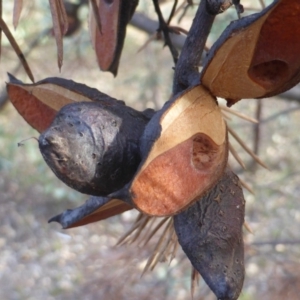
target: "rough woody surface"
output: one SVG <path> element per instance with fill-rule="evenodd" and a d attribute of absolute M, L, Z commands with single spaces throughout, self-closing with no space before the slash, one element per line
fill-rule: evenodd
<path fill-rule="evenodd" d="M 242 289 L 244 278 L 244 249 L 242 232 L 242 228 L 244 221 L 245 203 L 241 186 L 238 178 L 231 170 L 227 169 L 222 178 L 214 188 L 192 206 L 178 215 L 174 217 L 174 224 L 179 242 L 194 267 L 201 275 L 206 282 L 219 299 L 237 299 Z"/>
<path fill-rule="evenodd" d="M 116 102 L 110 105 L 92 102 L 84 102 L 82 103 L 76 103 L 65 106 L 59 111 L 50 127 L 40 136 L 39 141 L 40 150 L 45 160 L 57 177 L 71 187 L 83 193 L 99 196 L 104 196 L 121 188 L 131 179 L 137 168 L 140 161 L 138 142 L 143 130 L 149 119 L 144 114 Z"/>

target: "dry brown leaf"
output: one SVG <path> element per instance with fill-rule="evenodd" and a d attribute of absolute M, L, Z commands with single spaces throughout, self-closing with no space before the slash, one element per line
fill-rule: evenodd
<path fill-rule="evenodd" d="M 20 17 L 22 10 L 23 4 L 23 0 L 14 0 L 13 18 L 13 25 L 15 29 L 17 28 Z"/>
<path fill-rule="evenodd" d="M 115 77 L 117 74 L 119 62 L 124 42 L 126 31 L 126 27 L 130 20 L 133 14 L 138 1 L 138 0 L 125 1 L 117 0 L 113 1 L 97 0 L 91 0 L 89 3 L 90 8 L 89 19 L 89 30 L 93 47 L 95 51 L 98 64 L 102 71 L 108 71 L 113 73 Z"/>
<path fill-rule="evenodd" d="M 59 69 L 61 69 L 63 61 L 63 34 L 67 33 L 68 25 L 68 21 L 67 16 L 64 5 L 62 0 L 49 0 L 49 3 L 52 17 L 54 34 L 55 36 L 57 46 L 58 64 Z"/>
<path fill-rule="evenodd" d="M 64 36 L 67 33 L 68 29 L 69 22 L 68 21 L 68 16 L 66 12 L 65 6 L 63 0 L 56 0 L 57 2 L 57 6 L 59 10 L 61 23 L 62 28 L 62 32 Z"/>
<path fill-rule="evenodd" d="M 98 0 L 90 0 L 92 9 L 93 11 L 94 20 L 95 20 L 97 27 L 100 33 L 102 34 L 102 30 L 101 19 L 98 8 L 97 1 Z"/>

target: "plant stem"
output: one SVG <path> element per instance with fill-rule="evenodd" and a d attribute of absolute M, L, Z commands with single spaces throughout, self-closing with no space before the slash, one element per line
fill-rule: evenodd
<path fill-rule="evenodd" d="M 201 1 L 192 24 L 191 28 L 187 37 L 180 56 L 176 66 L 175 71 L 173 85 L 173 94 L 176 94 L 195 84 L 199 83 L 199 76 L 198 67 L 205 44 L 213 23 L 215 18 L 215 14 L 208 13 L 207 8 L 207 0 L 201 0 Z"/>

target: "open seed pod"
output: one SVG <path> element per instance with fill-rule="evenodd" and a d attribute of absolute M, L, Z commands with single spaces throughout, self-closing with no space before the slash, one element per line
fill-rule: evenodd
<path fill-rule="evenodd" d="M 186 91 L 166 104 L 149 122 L 141 139 L 141 153 L 143 160 L 133 180 L 126 189 L 111 195 L 111 197 L 125 200 L 132 204 L 143 213 L 155 216 L 166 216 L 175 214 L 183 210 L 212 187 L 222 175 L 227 162 L 228 153 L 227 136 L 227 129 L 220 110 L 215 98 L 204 88 L 199 85 Z"/>
<path fill-rule="evenodd" d="M 11 76 L 11 81 L 7 85 L 8 94 L 13 104 L 28 123 L 40 131 L 48 128 L 39 138 L 40 150 L 45 160 L 56 175 L 69 186 L 81 192 L 93 195 L 106 195 L 121 188 L 131 180 L 140 162 L 139 147 L 139 140 L 147 123 L 153 114 L 152 109 L 144 112 L 139 112 L 125 105 L 123 101 L 116 100 L 96 90 L 75 82 L 58 78 L 49 78 L 34 84 L 24 84 Z"/>
<path fill-rule="evenodd" d="M 261 98 L 273 96 L 288 90 L 300 81 L 300 6 L 298 0 L 276 0 L 272 4 L 259 13 L 251 15 L 231 23 L 212 47 L 206 60 L 201 75 L 201 82 L 213 95 L 227 99 L 229 106 L 241 99 L 250 98 Z"/>
<path fill-rule="evenodd" d="M 9 74 L 9 81 L 7 84 L 7 90 L 9 98 L 11 102 L 23 118 L 35 129 L 40 132 L 44 131 L 49 127 L 57 112 L 64 106 L 71 103 L 84 102 L 98 102 L 105 106 L 118 105 L 126 106 L 124 102 L 113 98 L 95 89 L 79 83 L 69 80 L 55 77 L 47 78 L 33 84 L 25 84 L 10 74 Z M 151 111 L 147 111 L 147 112 L 151 117 Z"/>
<path fill-rule="evenodd" d="M 216 295 L 218 299 L 227 299 L 234 300 L 238 298 L 242 288 L 244 279 L 244 251 L 242 229 L 244 221 L 245 203 L 241 186 L 238 178 L 228 167 L 220 180 L 214 188 L 186 210 L 178 215 L 174 216 L 174 225 L 178 238 L 179 243 L 195 269 L 199 272 L 207 284 Z"/>
<path fill-rule="evenodd" d="M 133 14 L 138 3 L 138 0 L 117 0 L 113 1 L 101 0 L 90 1 L 90 22 L 89 26 L 92 43 L 96 53 L 98 63 L 102 71 L 110 71 L 116 76 L 117 74 L 119 62 L 124 42 L 126 32 L 126 28 Z"/>

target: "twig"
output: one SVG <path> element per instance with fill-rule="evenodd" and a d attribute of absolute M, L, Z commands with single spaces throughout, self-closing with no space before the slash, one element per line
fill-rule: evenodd
<path fill-rule="evenodd" d="M 148 17 L 142 13 L 136 12 L 133 16 L 130 22 L 130 24 L 139 29 L 140 30 L 144 31 L 151 35 L 156 34 L 157 34 L 157 28 L 159 27 L 159 23 L 156 21 Z M 185 40 L 185 36 L 176 34 L 171 31 L 169 35 L 173 45 L 177 48 L 175 49 L 180 49 L 183 47 Z M 163 39 L 162 40 L 165 42 Z"/>
<path fill-rule="evenodd" d="M 260 131 L 260 123 L 259 123 L 261 119 L 262 109 L 262 101 L 258 101 L 256 111 L 256 116 L 255 116 L 258 121 L 259 122 L 255 125 L 254 126 L 254 142 L 253 151 L 257 156 L 259 151 Z"/>
<path fill-rule="evenodd" d="M 185 16 L 187 12 L 188 8 L 192 6 L 192 4 L 188 4 L 190 3 L 186 4 L 186 5 L 183 9 L 183 11 L 181 15 L 179 17 L 177 22 L 180 23 Z"/>
<path fill-rule="evenodd" d="M 173 94 L 176 94 L 195 84 L 199 83 L 199 76 L 198 67 L 205 44 L 215 18 L 215 15 L 209 14 L 207 11 L 207 0 L 202 0 L 198 8 L 193 22 L 191 28 L 187 37 L 180 56 L 176 66 L 175 71 L 173 85 Z"/>
<path fill-rule="evenodd" d="M 261 124 L 266 123 L 267 123 L 276 119 L 277 118 L 286 114 L 292 113 L 297 111 L 300 110 L 300 106 L 298 106 L 296 107 L 290 108 L 279 112 L 274 114 L 269 117 L 265 119 L 260 122 Z"/>
<path fill-rule="evenodd" d="M 172 43 L 172 42 L 169 35 L 169 27 L 167 23 L 165 21 L 159 6 L 158 0 L 153 0 L 153 5 L 154 3 L 155 10 L 158 16 L 159 21 L 159 25 L 158 32 L 162 31 L 164 35 L 165 43 L 169 48 L 173 58 L 174 62 L 174 64 L 176 64 L 178 59 L 178 52 L 177 50 Z"/>
<path fill-rule="evenodd" d="M 178 0 L 175 0 L 170 14 L 169 17 L 168 21 L 167 22 L 168 26 L 169 25 L 173 17 L 176 10 L 177 4 L 178 4 Z"/>
<path fill-rule="evenodd" d="M 27 50 L 23 52 L 24 56 L 24 57 L 28 57 L 28 56 L 40 43 L 42 39 L 50 33 L 51 29 L 52 28 L 48 28 L 48 29 L 43 30 L 40 35 L 37 36 L 29 45 Z M 0 110 L 1 110 L 8 100 L 8 95 L 5 87 L 0 93 Z M 20 60 L 18 63 L 10 73 L 15 74 L 18 72 L 22 65 L 22 61 Z M 1 50 L 1 46 L 0 48 Z"/>

